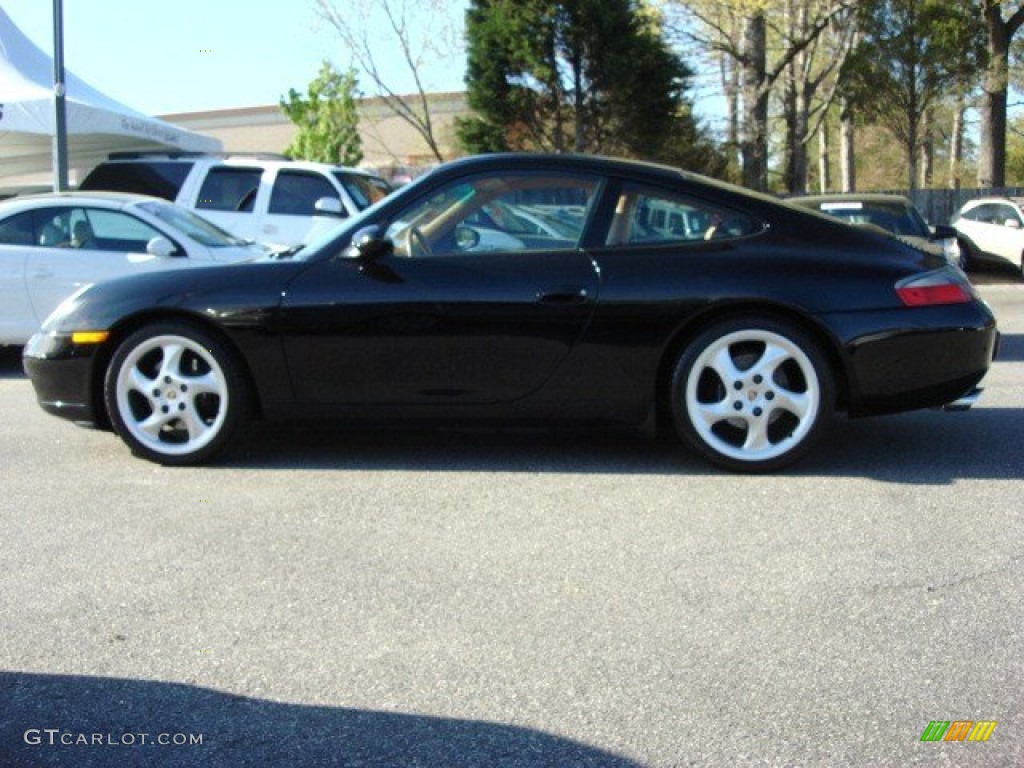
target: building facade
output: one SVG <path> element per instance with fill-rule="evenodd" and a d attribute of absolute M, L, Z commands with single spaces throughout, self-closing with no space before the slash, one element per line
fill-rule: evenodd
<path fill-rule="evenodd" d="M 359 100 L 359 127 L 364 157 L 361 167 L 373 170 L 388 178 L 412 176 L 439 163 L 423 136 L 407 121 L 399 116 L 380 97 Z M 226 153 L 283 153 L 293 139 L 297 129 L 276 105 L 161 115 L 161 119 L 184 128 L 220 139 Z M 455 136 L 455 119 L 468 114 L 464 94 L 459 92 L 429 94 L 427 100 L 434 137 L 446 161 L 459 155 Z M 416 106 L 418 96 L 405 96 L 406 103 Z"/>

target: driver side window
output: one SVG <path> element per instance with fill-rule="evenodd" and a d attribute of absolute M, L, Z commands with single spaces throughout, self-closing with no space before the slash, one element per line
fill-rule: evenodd
<path fill-rule="evenodd" d="M 483 176 L 450 184 L 429 198 L 399 214 L 385 233 L 394 241 L 396 255 L 417 258 L 445 255 L 567 249 L 576 249 L 582 238 L 587 213 L 599 186 L 596 178 L 557 174 L 504 174 L 499 177 Z"/>

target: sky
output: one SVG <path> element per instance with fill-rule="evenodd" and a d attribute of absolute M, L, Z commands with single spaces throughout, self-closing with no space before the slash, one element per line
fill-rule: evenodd
<path fill-rule="evenodd" d="M 291 87 L 303 93 L 325 59 L 344 69 L 351 63 L 335 31 L 316 16 L 313 0 L 63 0 L 65 69 L 112 98 L 142 113 L 157 115 L 277 104 Z M 48 55 L 53 55 L 53 2 L 49 0 L 0 0 L 0 6 L 20 30 Z M 463 90 L 464 62 L 458 59 L 426 70 L 426 89 L 432 91 Z M 398 90 L 410 93 L 416 88 L 396 55 L 385 79 Z M 443 6 L 461 19 L 466 4 L 465 0 L 456 0 Z M 336 0 L 338 9 L 352 8 L 354 0 Z M 372 92 L 365 78 L 360 83 L 363 92 Z"/>

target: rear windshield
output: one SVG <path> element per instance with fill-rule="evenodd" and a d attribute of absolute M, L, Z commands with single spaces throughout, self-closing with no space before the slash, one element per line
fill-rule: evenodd
<path fill-rule="evenodd" d="M 854 224 L 873 224 L 895 234 L 928 238 L 930 233 L 926 223 L 917 210 L 895 202 L 858 201 L 854 202 L 827 202 L 819 204 L 821 211 Z"/>
<path fill-rule="evenodd" d="M 147 161 L 143 162 L 124 162 L 102 163 L 87 175 L 80 185 L 79 189 L 125 192 L 160 197 L 171 201 L 175 200 L 193 164 L 189 162 Z"/>

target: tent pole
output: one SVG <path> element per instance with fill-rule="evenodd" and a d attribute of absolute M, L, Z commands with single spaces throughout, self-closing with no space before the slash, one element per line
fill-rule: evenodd
<path fill-rule="evenodd" d="M 62 0 L 53 0 L 54 34 L 54 93 L 55 115 L 55 134 L 53 138 L 53 186 L 55 193 L 68 189 L 68 168 L 66 112 L 65 96 L 66 92 L 63 49 L 63 15 Z"/>

